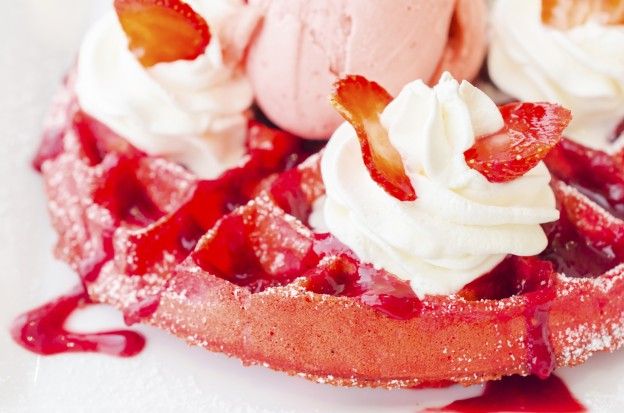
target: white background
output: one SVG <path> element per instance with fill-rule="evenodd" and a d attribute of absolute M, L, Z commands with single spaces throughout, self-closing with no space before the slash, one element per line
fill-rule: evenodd
<path fill-rule="evenodd" d="M 148 338 L 148 346 L 140 356 L 132 359 L 121 359 L 91 354 L 81 355 L 73 354 L 42 358 L 26 352 L 12 342 L 8 333 L 9 324 L 17 314 L 68 290 L 78 279 L 65 265 L 54 260 L 51 252 L 55 237 L 48 222 L 40 178 L 28 166 L 39 137 L 42 117 L 64 71 L 72 63 L 82 35 L 90 23 L 99 15 L 106 1 L 70 0 L 1 0 L 0 25 L 0 412 L 33 411 L 115 411 L 314 412 L 415 412 L 424 406 L 445 405 L 455 398 L 478 394 L 481 387 L 420 391 L 394 391 L 334 388 L 283 375 L 260 367 L 243 367 L 238 361 L 187 346 L 175 338 L 150 328 L 139 328 Z M 594 411 L 622 411 L 624 407 L 624 352 L 597 356 L 584 366 L 560 372 L 580 400 Z M 81 312 L 70 320 L 74 328 L 96 331 L 104 327 L 122 327 L 120 315 L 108 307 L 99 306 Z"/>

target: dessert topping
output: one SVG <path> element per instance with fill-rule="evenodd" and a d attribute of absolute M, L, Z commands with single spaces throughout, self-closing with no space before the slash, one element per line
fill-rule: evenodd
<path fill-rule="evenodd" d="M 504 128 L 498 132 L 477 138 L 475 144 L 468 150 L 464 154 L 466 161 L 470 167 L 480 172 L 491 182 L 505 182 L 513 180 L 523 175 L 536 166 L 560 140 L 563 132 L 571 120 L 571 112 L 558 105 L 546 103 L 510 103 L 499 108 L 505 124 Z"/>
<path fill-rule="evenodd" d="M 361 76 L 351 75 L 337 82 L 332 100 L 334 106 L 338 111 L 355 129 L 361 148 L 364 162 L 373 180 L 379 184 L 389 194 L 402 201 L 412 201 L 416 199 L 416 194 L 405 171 L 401 157 L 389 140 L 387 131 L 381 123 L 380 116 L 383 111 L 392 100 L 392 96 L 378 84 L 370 81 Z"/>
<path fill-rule="evenodd" d="M 496 267 L 507 255 L 530 256 L 538 254 L 546 247 L 547 239 L 540 225 L 558 218 L 548 170 L 540 160 L 557 141 L 569 117 L 569 112 L 555 105 L 529 104 L 504 107 L 502 112 L 488 96 L 467 82 L 458 82 L 446 73 L 433 89 L 419 81 L 406 85 L 399 95 L 387 105 L 388 97 L 376 85 L 361 78 L 351 77 L 338 84 L 335 100 L 348 109 L 347 118 L 356 113 L 355 128 L 346 121 L 332 136 L 323 155 L 321 169 L 327 195 L 324 202 L 315 203 L 315 227 L 321 232 L 328 231 L 354 251 L 359 259 L 409 282 L 418 296 L 456 293 L 465 285 Z M 392 147 L 392 170 L 399 173 L 388 175 L 383 161 L 372 161 L 369 151 L 372 129 L 377 140 L 382 135 L 382 148 Z M 388 176 L 399 176 L 418 197 L 410 199 L 408 191 L 389 191 Z M 370 101 L 377 102 L 363 114 L 358 109 L 370 105 Z M 381 159 L 387 152 L 373 149 Z M 383 169 L 382 179 L 377 175 L 378 169 Z M 385 96 L 376 100 L 370 96 Z"/>
<path fill-rule="evenodd" d="M 584 24 L 590 21 L 596 21 L 603 24 L 613 25 L 624 24 L 624 1 L 620 0 L 542 0 L 542 21 L 546 24 L 559 29 L 567 29 Z"/>
<path fill-rule="evenodd" d="M 492 10 L 492 38 L 488 61 L 489 76 L 498 88 L 516 100 L 531 102 L 554 102 L 571 110 L 573 118 L 565 132 L 565 136 L 587 146 L 597 149 L 610 149 L 620 147 L 620 143 L 613 144 L 620 136 L 618 127 L 624 115 L 624 27 L 622 23 L 623 1 L 581 0 L 501 0 L 494 3 Z M 610 24 L 619 20 L 620 24 Z"/>
<path fill-rule="evenodd" d="M 115 0 L 114 5 L 122 27 L 129 40 L 129 47 L 144 67 L 150 67 L 156 64 L 184 60 L 193 60 L 203 54 L 211 39 L 210 31 L 206 20 L 192 9 L 189 5 L 180 0 Z"/>

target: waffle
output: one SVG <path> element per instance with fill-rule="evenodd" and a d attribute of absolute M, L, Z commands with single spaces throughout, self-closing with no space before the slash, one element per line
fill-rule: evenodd
<path fill-rule="evenodd" d="M 562 209 L 562 221 L 546 229 L 552 244 L 539 258 L 510 257 L 503 266 L 454 295 L 417 298 L 406 283 L 357 259 L 349 250 L 327 234 L 314 234 L 306 223 L 313 204 L 324 192 L 319 170 L 320 153 L 305 159 L 296 141 L 286 136 L 250 142 L 247 163 L 213 181 L 202 181 L 177 164 L 141 153 L 120 137 L 80 112 L 72 93 L 71 78 L 54 107 L 37 163 L 41 166 L 52 222 L 59 236 L 55 253 L 79 274 L 92 300 L 118 307 L 129 324 L 142 323 L 164 329 L 191 344 L 238 358 L 245 364 L 259 364 L 322 383 L 389 388 L 478 383 L 508 375 L 549 374 L 553 368 L 580 364 L 596 352 L 617 349 L 624 343 L 624 267 L 619 262 L 624 222 L 590 196 L 567 166 L 573 146 L 556 151 L 549 163 L 557 178 L 552 184 Z M 570 227 L 582 241 L 578 248 L 591 248 L 600 273 L 560 271 L 570 262 L 562 236 Z M 488 281 L 501 279 L 513 280 L 505 292 L 490 288 Z M 266 127 L 257 123 L 249 129 Z"/>

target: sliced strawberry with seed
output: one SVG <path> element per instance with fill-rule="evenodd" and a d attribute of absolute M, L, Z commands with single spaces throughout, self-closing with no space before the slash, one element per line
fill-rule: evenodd
<path fill-rule="evenodd" d="M 500 107 L 505 126 L 498 132 L 477 138 L 475 144 L 463 154 L 468 165 L 482 174 L 491 182 L 507 182 L 515 179 L 523 175 L 538 164 L 561 139 L 563 132 L 571 120 L 571 112 L 559 105 L 544 103 L 512 103 Z"/>
<path fill-rule="evenodd" d="M 210 42 L 211 36 L 207 22 L 187 4 L 180 0 L 115 0 L 114 5 L 122 27 L 129 40 L 129 47 L 144 67 L 150 67 L 156 64 L 181 60 L 193 60 L 203 53 Z"/>
<path fill-rule="evenodd" d="M 373 180 L 377 183 L 389 194 L 402 201 L 412 201 L 416 199 L 416 193 L 407 175 L 401 158 L 397 150 L 392 146 L 387 133 L 380 120 L 380 115 L 392 99 L 391 95 L 379 85 L 361 76 L 351 75 L 336 82 L 334 94 L 331 99 L 333 105 L 342 116 L 346 120 L 352 125 L 356 132 L 360 143 L 364 162 Z"/>

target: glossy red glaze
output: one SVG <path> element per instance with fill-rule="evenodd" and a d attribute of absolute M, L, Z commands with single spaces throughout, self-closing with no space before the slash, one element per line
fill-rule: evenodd
<path fill-rule="evenodd" d="M 163 260 L 162 254 L 165 251 L 172 256 L 175 262 L 181 262 L 195 247 L 201 236 L 214 226 L 218 219 L 231 212 L 254 196 L 263 179 L 278 170 L 291 167 L 304 159 L 308 155 L 301 146 L 299 140 L 287 133 L 274 130 L 253 120 L 249 126 L 249 133 L 247 142 L 249 159 L 244 165 L 227 171 L 217 179 L 198 181 L 194 190 L 187 202 L 153 226 L 129 236 L 127 241 L 132 247 L 133 253 L 132 268 L 127 269 L 134 274 L 145 274 L 157 263 Z"/>
<path fill-rule="evenodd" d="M 192 255 L 195 262 L 206 271 L 240 286 L 246 287 L 253 292 L 259 292 L 274 286 L 286 285 L 301 276 L 305 278 L 308 290 L 321 294 L 351 297 L 393 318 L 400 319 L 410 319 L 420 314 L 421 304 L 409 284 L 382 270 L 377 270 L 371 265 L 360 262 L 348 248 L 329 234 L 318 234 L 311 240 L 284 220 L 256 206 L 243 213 L 226 216 L 216 226 L 212 235 L 205 240 Z"/>
<path fill-rule="evenodd" d="M 276 217 L 261 207 L 247 209 L 244 213 L 226 216 L 216 225 L 211 236 L 203 240 L 202 243 L 192 255 L 195 262 L 205 270 L 238 285 L 247 287 L 253 292 L 260 292 L 269 287 L 288 284 L 315 264 L 319 259 L 313 255 L 311 242 L 289 223 Z"/>
<path fill-rule="evenodd" d="M 286 212 L 294 216 L 303 222 L 307 222 L 312 211 L 312 206 L 308 201 L 307 195 L 302 188 L 302 172 L 298 169 L 292 169 L 279 176 L 271 186 L 270 193 L 276 204 Z"/>
<path fill-rule="evenodd" d="M 546 378 L 551 375 L 556 366 L 555 353 L 552 346 L 550 338 L 549 313 L 552 303 L 556 296 L 553 286 L 549 286 L 535 292 L 526 295 L 525 317 L 527 326 L 527 334 L 525 338 L 525 343 L 527 350 L 527 359 L 530 373 L 542 379 Z"/>
<path fill-rule="evenodd" d="M 69 331 L 65 329 L 65 322 L 75 310 L 90 304 L 88 297 L 81 287 L 75 291 L 69 294 L 28 312 L 17 318 L 12 325 L 11 332 L 13 338 L 17 344 L 32 352 L 43 355 L 50 355 L 71 352 L 97 352 L 122 357 L 129 357 L 137 355 L 145 346 L 145 339 L 141 334 L 131 331 L 123 330 L 84 334 Z"/>
<path fill-rule="evenodd" d="M 563 139 L 548 155 L 545 159 L 546 164 L 553 175 L 562 181 L 576 188 L 592 200 L 610 212 L 615 216 L 620 218 L 624 217 L 624 170 L 618 158 L 601 151 L 590 149 L 567 139 Z"/>
<path fill-rule="evenodd" d="M 372 265 L 363 263 L 356 258 L 354 253 L 330 234 L 318 234 L 315 238 L 314 250 L 320 262 L 317 266 L 307 274 L 309 290 L 316 293 L 355 298 L 359 301 L 392 318 L 405 320 L 418 316 L 421 311 L 422 304 L 407 282 L 401 280 L 386 271 L 375 269 Z"/>
<path fill-rule="evenodd" d="M 124 311 L 124 321 L 128 326 L 138 323 L 142 320 L 152 315 L 158 308 L 160 304 L 160 294 L 155 294 L 157 295 L 150 296 L 137 302 L 137 303 L 130 305 L 129 308 Z"/>
<path fill-rule="evenodd" d="M 565 412 L 570 413 L 585 412 L 586 408 L 576 400 L 562 380 L 556 376 L 552 375 L 543 380 L 533 376 L 526 377 L 516 376 L 510 376 L 497 381 L 487 382 L 483 394 L 473 398 L 456 401 L 447 406 L 440 408 L 427 409 L 426 412 L 471 413 L 506 412 Z"/>
<path fill-rule="evenodd" d="M 552 347 L 550 343 L 548 321 L 548 312 L 550 303 L 555 297 L 554 283 L 556 278 L 553 264 L 535 257 L 524 257 L 510 256 L 491 271 L 466 286 L 460 291 L 459 295 L 469 300 L 488 299 L 501 299 L 521 294 L 526 299 L 525 312 L 527 331 L 525 341 L 531 373 L 542 378 L 546 377 L 551 374 L 556 364 Z M 506 317 L 503 313 L 501 317 Z"/>
<path fill-rule="evenodd" d="M 468 165 L 483 175 L 491 182 L 507 182 L 516 179 L 535 167 L 560 140 L 562 133 L 572 118 L 570 111 L 556 104 L 544 103 L 516 103 L 505 104 L 499 108 L 504 122 L 504 127 L 495 133 L 478 137 L 474 145 L 463 154 Z"/>
<path fill-rule="evenodd" d="M 560 219 L 556 222 L 543 225 L 549 241 L 547 248 L 540 256 L 554 263 L 557 270 L 573 277 L 594 277 L 603 274 L 610 269 L 616 266 L 621 260 L 610 247 L 600 248 L 592 244 L 583 234 L 579 232 L 577 227 L 570 219 L 566 210 L 561 208 Z"/>
<path fill-rule="evenodd" d="M 542 256 L 556 264 L 557 270 L 576 277 L 597 277 L 624 260 L 624 222 L 620 219 L 624 218 L 624 170 L 621 153 L 613 156 L 601 151 L 590 149 L 568 140 L 562 140 L 546 158 L 546 164 L 557 179 L 553 183 L 562 217 L 556 222 L 544 225 L 550 243 Z M 571 186 L 574 190 L 566 188 L 561 182 Z"/>
<path fill-rule="evenodd" d="M 113 238 L 115 260 L 95 283 L 87 285 L 95 298 L 124 309 L 129 323 L 141 321 L 165 327 L 184 338 L 195 337 L 197 324 L 171 325 L 171 318 L 163 321 L 163 315 L 177 314 L 195 304 L 184 300 L 173 305 L 171 294 L 187 294 L 190 299 L 199 297 L 202 291 L 214 297 L 201 297 L 226 311 L 212 314 L 215 322 L 201 325 L 200 334 L 225 320 L 232 323 L 212 348 L 225 351 L 218 343 L 225 342 L 241 324 L 239 310 L 258 318 L 246 318 L 254 327 L 263 325 L 265 316 L 273 314 L 282 323 L 280 331 L 291 332 L 293 324 L 288 317 L 291 303 L 297 303 L 300 312 L 309 311 L 312 329 L 319 310 L 326 311 L 333 317 L 347 313 L 359 321 L 350 328 L 366 328 L 348 336 L 351 342 L 363 333 L 377 329 L 387 332 L 385 346 L 392 348 L 396 336 L 409 324 L 415 341 L 438 332 L 439 322 L 457 315 L 455 309 L 467 308 L 474 317 L 488 317 L 483 330 L 508 324 L 510 315 L 514 317 L 512 329 L 505 333 L 526 341 L 524 346 L 515 346 L 501 352 L 493 365 L 473 364 L 466 366 L 466 376 L 452 379 L 466 383 L 500 376 L 500 366 L 509 362 L 508 354 L 516 354 L 509 371 L 545 375 L 552 369 L 553 361 L 550 330 L 561 329 L 561 320 L 549 320 L 548 310 L 552 300 L 552 266 L 537 258 L 526 259 L 512 258 L 512 266 L 496 275 L 502 280 L 494 289 L 484 285 L 474 290 L 473 303 L 454 297 L 426 297 L 421 304 L 407 284 L 390 275 L 360 262 L 348 248 L 328 236 L 314 236 L 304 226 L 311 204 L 322 191 L 320 178 L 313 180 L 314 192 L 305 187 L 303 170 L 276 175 L 297 163 L 304 152 L 296 139 L 257 123 L 250 123 L 247 163 L 212 181 L 200 181 L 177 166 L 168 164 L 180 178 L 155 178 L 138 172 L 146 163 L 162 161 L 128 149 L 106 130 L 84 119 L 72 126 L 79 136 L 79 153 L 71 134 L 66 141 L 65 156 L 45 169 L 51 198 L 64 207 L 64 195 L 78 193 L 97 211 L 95 217 L 66 217 L 57 209 L 52 211 L 60 234 L 71 234 L 61 245 L 70 247 L 64 257 L 73 265 L 91 257 L 89 249 L 75 248 L 85 239 L 82 233 L 71 233 L 72 228 L 85 224 L 86 233 L 97 218 L 114 221 L 104 228 L 95 225 L 93 232 L 105 241 L 92 244 L 102 250 L 98 264 L 104 264 L 112 255 Z M 416 380 L 424 370 L 437 382 L 449 376 L 436 377 L 441 362 L 436 354 L 429 354 L 421 369 L 411 372 Z M 311 364 L 302 361 L 313 352 L 302 350 L 297 356 L 277 367 L 289 371 L 306 371 Z M 409 385 L 378 380 L 379 375 L 386 375 L 387 362 L 366 375 L 358 371 L 365 383 L 380 385 Z M 168 193 L 156 190 L 164 181 L 167 188 L 182 182 L 190 191 L 182 191 L 168 204 Z M 577 186 L 587 173 L 577 173 L 575 162 L 562 162 L 570 176 L 566 182 Z M 292 336 L 285 333 L 279 342 L 258 341 L 264 346 L 256 354 L 275 356 L 271 351 Z M 240 333 L 245 345 L 226 350 L 249 357 L 249 336 L 246 330 Z M 500 307 L 495 303 L 482 302 L 479 298 L 514 295 Z M 443 327 L 448 331 L 456 326 L 479 325 L 470 319 L 461 319 Z M 324 370 L 308 370 L 320 377 L 335 373 L 338 363 Z M 481 342 L 471 331 L 460 331 L 452 337 L 467 336 L 470 343 Z M 406 366 L 390 356 L 393 372 L 403 372 Z M 618 196 L 600 187 L 588 189 L 609 194 L 609 208 Z M 252 293 L 290 284 L 297 277 L 301 277 L 294 285 L 261 294 Z M 404 324 L 373 313 L 367 305 L 395 319 L 408 320 Z M 587 238 L 589 233 L 575 221 L 574 230 Z M 82 212 L 85 206 L 67 202 L 68 210 L 77 209 Z M 94 192 L 76 190 L 83 184 L 94 187 Z M 289 355 L 301 343 L 287 345 Z M 343 353 L 337 361 L 347 360 L 353 354 Z M 466 347 L 457 347 L 454 354 L 464 354 Z M 255 305 L 242 308 L 239 299 Z M 323 325 L 322 331 L 333 331 L 332 325 Z M 596 165 L 579 165 L 591 172 Z M 331 352 L 324 351 L 312 356 L 320 358 Z M 275 203 L 293 215 L 285 216 Z M 59 176 L 68 181 L 57 184 L 55 178 Z M 322 358 L 319 365 L 327 367 L 327 359 Z M 128 306 L 138 295 L 140 302 Z M 436 326 L 429 331 L 421 327 Z M 454 344 L 445 337 L 443 343 Z M 350 363 L 362 361 L 352 357 Z M 91 272 L 97 275 L 99 266 Z"/>

